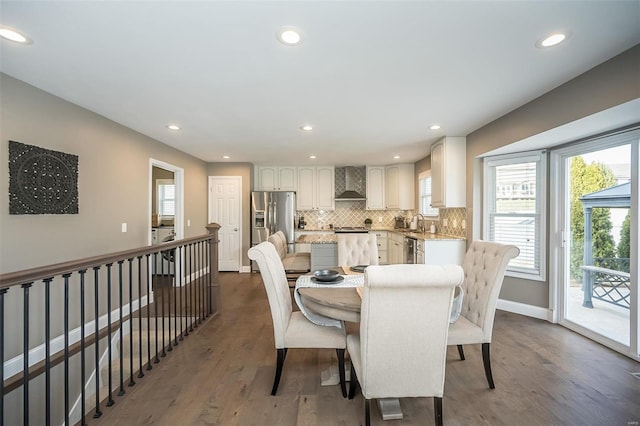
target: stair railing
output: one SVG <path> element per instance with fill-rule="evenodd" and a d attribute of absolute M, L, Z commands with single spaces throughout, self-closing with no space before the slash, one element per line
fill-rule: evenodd
<path fill-rule="evenodd" d="M 218 260 L 218 224 L 207 224 L 208 234 L 129 250 L 0 275 L 0 360 L 4 361 L 0 373 L 0 381 L 3 385 L 0 401 L 0 426 L 7 424 L 86 424 L 87 419 L 102 416 L 101 408 L 115 405 L 114 393 L 121 397 L 139 379 L 207 319 L 215 315 L 219 310 Z"/>

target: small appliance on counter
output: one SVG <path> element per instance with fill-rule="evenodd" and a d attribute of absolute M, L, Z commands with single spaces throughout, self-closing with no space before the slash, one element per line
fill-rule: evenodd
<path fill-rule="evenodd" d="M 406 218 L 402 216 L 396 216 L 394 219 L 394 224 L 395 222 L 394 228 L 397 229 L 404 229 L 408 227 L 407 224 Z"/>
<path fill-rule="evenodd" d="M 304 216 L 300 216 L 298 222 L 298 229 L 305 229 L 306 223 L 305 219 L 304 221 Z"/>

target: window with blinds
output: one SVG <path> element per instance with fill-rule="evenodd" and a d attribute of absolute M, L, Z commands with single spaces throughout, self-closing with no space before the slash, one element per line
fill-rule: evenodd
<path fill-rule="evenodd" d="M 157 211 L 160 216 L 175 216 L 175 185 L 173 180 L 166 179 L 157 179 Z"/>
<path fill-rule="evenodd" d="M 419 197 L 420 207 L 419 212 L 425 216 L 436 217 L 439 215 L 439 209 L 431 207 L 432 197 L 432 193 L 431 189 L 432 187 L 431 172 L 427 171 L 419 174 Z"/>
<path fill-rule="evenodd" d="M 545 223 L 544 208 L 546 197 L 545 191 L 546 161 L 544 151 L 524 154 L 489 157 L 484 160 L 485 201 L 484 206 L 484 239 L 501 243 L 516 245 L 520 250 L 520 255 L 511 261 L 508 268 L 509 274 L 526 278 L 545 280 Z"/>

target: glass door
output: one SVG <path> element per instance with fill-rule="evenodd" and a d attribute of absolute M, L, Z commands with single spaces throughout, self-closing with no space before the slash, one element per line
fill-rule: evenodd
<path fill-rule="evenodd" d="M 638 254 L 637 240 L 638 230 L 637 206 L 638 163 L 632 159 L 638 156 L 638 133 L 631 131 L 573 145 L 553 153 L 559 179 L 555 185 L 560 193 L 551 192 L 551 197 L 559 199 L 558 220 L 561 243 L 557 291 L 559 323 L 624 353 L 638 354 L 638 313 L 637 282 Z"/>

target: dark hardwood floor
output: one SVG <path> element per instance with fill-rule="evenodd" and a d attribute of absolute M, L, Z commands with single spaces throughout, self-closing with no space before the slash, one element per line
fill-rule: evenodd
<path fill-rule="evenodd" d="M 102 408 L 103 414 L 100 419 L 88 419 L 91 425 L 347 425 L 358 425 L 364 422 L 364 401 L 360 395 L 353 400 L 343 399 L 338 386 L 320 387 L 320 371 L 328 367 L 336 351 L 291 349 L 288 354 L 277 396 L 270 396 L 275 363 L 275 352 L 269 307 L 259 274 L 221 273 L 222 310 L 218 316 L 205 322 L 132 387 L 126 389 L 126 396 L 116 398 L 115 406 Z M 621 426 L 638 425 L 640 420 L 640 380 L 632 376 L 630 372 L 640 372 L 640 363 L 631 360 L 560 326 L 498 310 L 491 349 L 496 390 L 489 390 L 485 379 L 479 346 L 465 346 L 466 361 L 460 361 L 455 347 L 449 347 L 443 408 L 445 425 L 594 425 Z M 433 404 L 431 398 L 401 399 L 405 419 L 396 421 L 383 421 L 373 404 L 372 425 L 433 425 Z"/>

